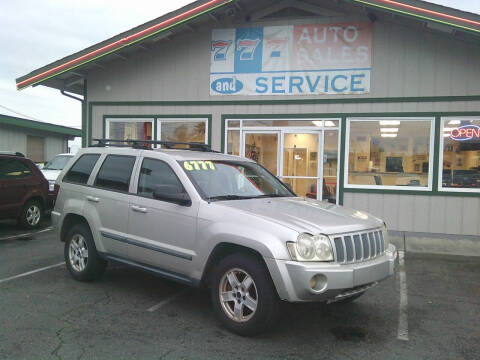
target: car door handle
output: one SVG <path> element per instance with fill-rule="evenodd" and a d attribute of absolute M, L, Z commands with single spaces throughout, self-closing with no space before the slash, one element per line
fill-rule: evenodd
<path fill-rule="evenodd" d="M 101 200 L 97 197 L 89 196 L 86 196 L 86 199 L 91 202 L 97 203 Z"/>
<path fill-rule="evenodd" d="M 132 207 L 131 205 L 131 209 L 136 212 L 143 213 L 147 213 L 147 208 L 142 207 L 133 205 Z"/>

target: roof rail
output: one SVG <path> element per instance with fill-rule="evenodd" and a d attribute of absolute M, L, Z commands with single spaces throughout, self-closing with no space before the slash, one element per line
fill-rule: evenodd
<path fill-rule="evenodd" d="M 8 155 L 12 156 L 25 157 L 25 155 L 24 154 L 20 152 L 10 151 L 0 151 L 0 155 Z"/>
<path fill-rule="evenodd" d="M 180 148 L 183 150 L 201 151 L 208 152 L 215 152 L 208 144 L 195 142 L 187 142 L 165 141 L 148 140 L 134 139 L 123 140 L 105 139 L 93 139 L 93 141 L 97 141 L 97 144 L 91 145 L 94 147 L 104 147 L 108 146 L 115 147 L 129 147 L 137 149 L 152 150 L 148 145 L 161 145 L 168 149 L 175 149 L 177 145 L 187 145 L 189 148 Z"/>

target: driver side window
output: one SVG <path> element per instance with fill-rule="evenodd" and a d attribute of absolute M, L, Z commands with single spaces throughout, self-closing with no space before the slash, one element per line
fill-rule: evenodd
<path fill-rule="evenodd" d="M 142 164 L 138 185 L 137 194 L 141 196 L 154 199 L 153 194 L 157 186 L 166 185 L 174 185 L 180 188 L 184 188 L 174 172 L 168 164 L 160 160 L 145 158 Z"/>

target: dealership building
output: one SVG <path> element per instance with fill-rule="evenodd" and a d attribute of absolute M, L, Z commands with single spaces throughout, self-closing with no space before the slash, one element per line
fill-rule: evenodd
<path fill-rule="evenodd" d="M 198 1 L 31 72 L 16 80 L 19 90 L 36 84 L 51 87 L 83 99 L 83 146 L 93 145 L 95 138 L 160 140 L 206 142 L 218 151 L 252 158 L 290 185 L 298 195 L 365 210 L 384 219 L 393 234 L 420 247 L 424 244 L 441 247 L 445 242 L 457 241 L 468 255 L 472 246 L 480 241 L 480 16 L 418 0 L 211 0 Z"/>

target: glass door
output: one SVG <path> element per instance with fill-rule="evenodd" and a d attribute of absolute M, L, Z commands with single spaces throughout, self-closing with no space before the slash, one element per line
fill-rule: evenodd
<path fill-rule="evenodd" d="M 283 182 L 288 183 L 298 196 L 337 203 L 338 195 L 338 176 L 339 130 L 334 128 L 327 128 L 320 130 L 281 127 L 274 130 L 261 129 L 257 130 L 250 129 L 241 131 L 240 154 L 260 163 L 272 173 L 280 178 Z"/>
<path fill-rule="evenodd" d="M 282 152 L 282 172 L 281 177 L 284 182 L 289 184 L 298 196 L 316 199 L 321 199 L 322 197 L 321 178 L 320 174 L 322 173 L 321 167 L 323 163 L 318 159 L 322 158 L 322 149 L 320 146 L 321 142 L 322 132 L 318 131 L 291 131 L 283 131 Z"/>
<path fill-rule="evenodd" d="M 246 157 L 258 162 L 270 171 L 273 175 L 279 176 L 279 156 L 278 154 L 280 138 L 280 131 L 243 131 L 242 154 Z"/>

